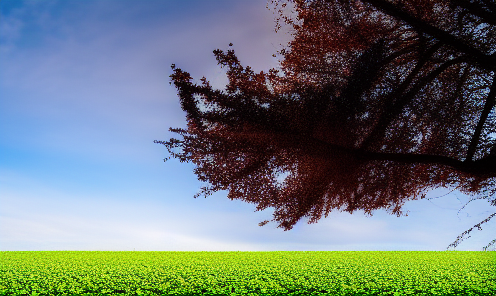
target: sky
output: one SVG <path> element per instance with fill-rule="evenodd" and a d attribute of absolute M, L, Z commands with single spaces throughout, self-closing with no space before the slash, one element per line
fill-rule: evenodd
<path fill-rule="evenodd" d="M 172 159 L 164 163 L 163 159 L 169 156 L 165 147 L 152 141 L 174 138 L 168 127 L 186 127 L 185 114 L 180 107 L 176 90 L 170 84 L 171 63 L 190 73 L 198 81 L 204 75 L 215 88 L 223 89 L 226 82 L 225 71 L 218 66 L 212 51 L 218 48 L 226 51 L 231 43 L 243 65 L 249 65 L 257 72 L 278 66 L 278 59 L 271 56 L 292 38 L 285 31 L 275 33 L 275 12 L 266 8 L 267 0 L 245 1 L 187 1 L 181 0 L 149 1 L 36 1 L 0 0 L 0 251 L 58 250 L 171 251 L 353 251 L 369 250 L 398 251 L 443 251 L 461 233 L 495 212 L 486 200 L 475 200 L 459 211 L 470 198 L 457 191 L 437 190 L 428 193 L 428 199 L 407 202 L 403 209 L 409 216 L 396 217 L 382 210 L 369 217 L 361 213 L 334 212 L 313 225 L 302 219 L 291 231 L 285 231 L 273 221 L 260 228 L 259 222 L 272 219 L 273 208 L 255 212 L 256 205 L 227 198 L 227 192 L 218 192 L 207 198 L 192 198 L 202 186 L 193 173 L 194 165 Z M 495 221 L 491 221 L 459 245 L 457 250 L 479 251 L 494 238 Z"/>

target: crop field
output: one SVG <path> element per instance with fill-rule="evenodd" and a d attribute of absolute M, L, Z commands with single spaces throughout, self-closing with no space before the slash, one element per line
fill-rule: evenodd
<path fill-rule="evenodd" d="M 496 295 L 496 252 L 475 252 L 445 251 L 441 252 L 409 251 L 351 251 L 347 252 L 313 251 L 241 252 L 138 252 L 84 251 L 1 251 L 0 256 L 0 295 Z"/>

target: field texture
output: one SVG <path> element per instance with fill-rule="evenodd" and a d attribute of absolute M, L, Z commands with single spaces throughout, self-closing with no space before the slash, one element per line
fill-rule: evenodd
<path fill-rule="evenodd" d="M 2 251 L 0 255 L 0 295 L 234 295 L 496 295 L 496 252 L 313 252 L 138 252 L 68 251 L 16 252 Z"/>

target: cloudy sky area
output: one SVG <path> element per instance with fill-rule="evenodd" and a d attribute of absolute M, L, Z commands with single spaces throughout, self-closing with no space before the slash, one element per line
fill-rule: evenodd
<path fill-rule="evenodd" d="M 403 209 L 410 211 L 407 217 L 392 216 L 384 211 L 378 211 L 370 218 L 362 213 L 334 213 L 312 225 L 303 219 L 290 231 L 284 231 L 272 222 L 261 228 L 258 223 L 272 217 L 273 209 L 255 212 L 255 205 L 226 199 L 226 192 L 219 192 L 208 198 L 192 198 L 202 185 L 193 173 L 193 165 L 171 160 L 164 164 L 167 150 L 152 140 L 166 140 L 175 135 L 168 132 L 168 127 L 185 127 L 185 114 L 180 108 L 175 89 L 169 85 L 172 62 L 198 79 L 204 76 L 220 89 L 226 80 L 223 70 L 218 67 L 212 51 L 217 48 L 226 50 L 231 41 L 242 63 L 260 71 L 277 66 L 277 59 L 271 56 L 291 37 L 287 34 L 274 32 L 274 13 L 266 8 L 267 0 L 247 1 L 31 1 L 1 0 L 0 24 L 0 250 L 160 250 L 167 251 L 404 250 L 443 250 L 461 233 L 495 211 L 486 201 L 475 201 L 458 213 L 469 198 L 456 191 L 446 195 L 446 190 L 433 191 L 427 196 L 440 198 L 408 202 Z M 493 239 L 494 220 L 459 246 L 458 250 L 479 250 Z"/>

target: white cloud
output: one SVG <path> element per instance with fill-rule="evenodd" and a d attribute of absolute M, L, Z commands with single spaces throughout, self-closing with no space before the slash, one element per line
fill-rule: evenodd
<path fill-rule="evenodd" d="M 168 199 L 143 191 L 139 197 L 115 187 L 112 193 L 94 195 L 87 192 L 71 193 L 52 188 L 35 179 L 24 177 L 11 171 L 4 172 L 0 176 L 2 186 L 0 202 L 0 246 L 2 250 L 133 250 L 167 250 L 216 251 L 239 250 L 243 251 L 268 250 L 443 250 L 463 230 L 464 225 L 472 226 L 474 220 L 463 220 L 461 227 L 452 211 L 444 213 L 423 204 L 424 212 L 419 213 L 413 212 L 411 216 L 398 218 L 380 211 L 372 217 L 367 217 L 360 213 L 332 213 L 315 224 L 307 224 L 305 220 L 301 221 L 291 231 L 284 231 L 272 223 L 260 228 L 257 222 L 272 218 L 272 210 L 254 212 L 255 205 L 227 200 L 223 194 L 216 194 L 206 199 L 194 199 L 185 191 Z M 468 240 L 461 245 L 461 250 L 479 250 L 490 241 L 490 232 L 493 223 L 485 226 L 486 232 L 475 233 L 474 240 Z M 437 223 L 445 220 L 446 225 Z"/>
<path fill-rule="evenodd" d="M 197 79 L 204 75 L 217 87 L 222 87 L 226 80 L 224 73 L 216 64 L 212 50 L 219 47 L 226 49 L 228 42 L 234 42 L 243 63 L 265 70 L 276 65 L 271 55 L 275 50 L 269 42 L 274 42 L 274 32 L 271 12 L 260 14 L 266 8 L 251 6 L 245 3 L 229 14 L 207 14 L 191 19 L 168 21 L 167 16 L 155 21 L 154 26 L 148 27 L 133 26 L 134 23 L 121 20 L 109 21 L 92 13 L 93 7 L 83 5 L 77 15 L 68 14 L 54 15 L 58 19 L 49 19 L 46 8 L 38 18 L 69 28 L 70 34 L 50 36 L 52 25 L 48 26 L 47 36 L 37 46 L 17 49 L 4 58 L 2 82 L 6 87 L 6 104 L 12 114 L 16 114 L 12 121 L 27 118 L 6 131 L 10 145 L 25 146 L 35 142 L 41 148 L 96 156 L 129 159 L 141 151 L 146 151 L 154 139 L 163 139 L 169 127 L 185 127 L 184 113 L 180 110 L 175 89 L 169 85 L 170 64 L 175 63 L 191 73 Z M 121 13 L 133 16 L 132 9 L 115 4 L 102 6 L 103 11 L 112 11 L 111 6 L 116 5 Z M 88 18 L 81 18 L 84 10 L 88 10 Z"/>

